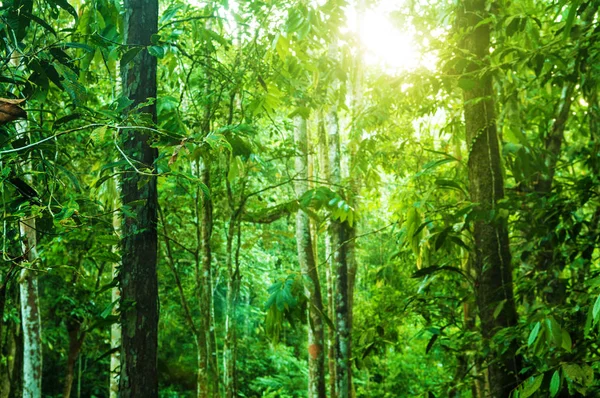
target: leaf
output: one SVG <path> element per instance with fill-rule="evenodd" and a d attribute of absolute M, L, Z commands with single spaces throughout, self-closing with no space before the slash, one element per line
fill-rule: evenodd
<path fill-rule="evenodd" d="M 559 392 L 560 386 L 560 372 L 561 371 L 557 370 L 553 373 L 551 380 L 549 389 L 551 397 L 554 397 Z"/>
<path fill-rule="evenodd" d="M 543 375 L 539 375 L 537 376 L 528 378 L 521 386 L 520 397 L 525 398 L 529 397 L 535 393 L 540 387 L 542 383 L 543 379 Z"/>
<path fill-rule="evenodd" d="M 160 59 L 164 58 L 165 54 L 165 51 L 163 47 L 161 46 L 154 45 L 149 47 L 148 48 L 148 53 L 153 56 Z"/>
<path fill-rule="evenodd" d="M 431 266 L 419 270 L 412 274 L 410 278 L 418 278 L 432 274 L 436 272 L 443 271 L 445 271 L 444 270 L 453 272 L 458 273 L 468 279 L 468 278 L 463 272 L 463 271 L 458 268 L 449 266 Z"/>
<path fill-rule="evenodd" d="M 77 20 L 78 16 L 77 12 L 73 6 L 66 0 L 51 0 L 54 4 L 58 5 L 61 8 L 65 10 L 70 14 Z"/>
<path fill-rule="evenodd" d="M 583 371 L 581 367 L 577 364 L 571 363 L 565 363 L 561 366 L 565 375 L 570 380 L 583 385 L 584 384 L 584 380 L 586 376 Z"/>
<path fill-rule="evenodd" d="M 476 85 L 476 81 L 471 79 L 461 78 L 458 82 L 458 86 L 462 89 L 466 91 L 472 90 Z"/>
<path fill-rule="evenodd" d="M 595 324 L 598 320 L 598 316 L 600 313 L 600 295 L 599 295 L 596 300 L 593 307 L 593 314 L 592 312 L 594 322 Z"/>
<path fill-rule="evenodd" d="M 536 340 L 539 333 L 541 327 L 541 323 L 540 322 L 536 322 L 536 324 L 530 333 L 528 340 L 528 346 L 531 346 Z"/>
<path fill-rule="evenodd" d="M 577 9 L 579 8 L 580 2 L 582 0 L 573 0 L 571 3 L 563 31 L 563 37 L 565 40 L 569 38 L 571 30 L 577 13 Z"/>
<path fill-rule="evenodd" d="M 496 319 L 499 315 L 503 309 L 505 305 L 507 300 L 505 299 L 501 301 L 500 302 L 496 307 L 493 314 L 493 318 Z"/>
<path fill-rule="evenodd" d="M 125 52 L 121 58 L 120 63 L 121 68 L 124 68 L 128 63 L 132 61 L 135 57 L 142 49 L 142 47 L 135 47 Z"/>
<path fill-rule="evenodd" d="M 557 347 L 561 347 L 562 345 L 562 330 L 560 326 L 556 320 L 552 317 L 550 317 L 546 319 L 546 326 L 548 331 L 549 331 L 554 343 Z"/>
<path fill-rule="evenodd" d="M 435 343 L 439 336 L 438 334 L 434 334 L 429 341 L 426 348 L 426 354 L 429 353 L 429 352 Z"/>

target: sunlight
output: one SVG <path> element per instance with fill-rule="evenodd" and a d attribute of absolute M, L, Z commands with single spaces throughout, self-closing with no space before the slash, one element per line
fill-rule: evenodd
<path fill-rule="evenodd" d="M 354 8 L 347 8 L 348 30 L 358 35 L 363 48 L 364 60 L 367 65 L 378 66 L 391 73 L 410 70 L 422 67 L 430 69 L 435 69 L 435 58 L 424 56 L 419 50 L 417 43 L 414 38 L 414 28 L 410 25 L 401 30 L 393 24 L 390 18 L 391 13 L 396 10 L 402 5 L 403 1 L 382 0 L 374 7 L 369 9 L 359 16 Z"/>

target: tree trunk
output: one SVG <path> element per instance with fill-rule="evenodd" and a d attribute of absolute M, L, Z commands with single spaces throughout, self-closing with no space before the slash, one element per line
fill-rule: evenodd
<path fill-rule="evenodd" d="M 326 282 L 327 292 L 327 315 L 331 321 L 335 319 L 334 295 L 333 272 L 333 261 L 332 236 L 329 229 L 330 221 L 327 221 L 327 232 L 325 236 Z M 335 371 L 336 367 L 335 356 L 335 330 L 330 327 L 327 332 L 328 358 L 329 382 L 329 393 L 331 398 L 336 398 L 336 378 Z M 329 158 L 327 136 L 323 120 L 320 120 L 318 128 L 319 132 L 320 167 L 321 177 L 325 180 L 329 179 L 330 175 Z"/>
<path fill-rule="evenodd" d="M 298 255 L 298 260 L 303 276 L 309 281 L 305 283 L 305 293 L 309 301 L 308 318 L 309 322 L 308 333 L 308 366 L 309 370 L 308 393 L 308 398 L 325 397 L 326 393 L 324 363 L 324 333 L 322 316 L 323 308 L 320 285 L 311 237 L 309 217 L 305 211 L 299 208 L 296 218 L 296 236 Z M 307 124 L 304 118 L 297 116 L 294 134 L 294 140 L 298 154 L 295 161 L 295 170 L 297 178 L 294 184 L 296 197 L 300 198 L 308 189 L 308 151 Z"/>
<path fill-rule="evenodd" d="M 479 64 L 487 66 L 490 46 L 490 25 L 486 23 L 476 26 L 487 17 L 486 0 L 466 0 L 461 18 L 462 26 L 467 30 L 462 46 L 466 53 L 474 56 L 478 62 L 470 65 L 468 71 L 475 84 L 472 89 L 464 91 L 464 101 L 466 134 L 469 151 L 468 163 L 471 201 L 478 204 L 478 211 L 486 215 L 475 221 L 474 229 L 475 251 L 474 264 L 477 276 L 476 296 L 481 322 L 482 335 L 487 344 L 501 328 L 517 326 L 517 315 L 513 294 L 512 270 L 506 219 L 496 212 L 496 203 L 505 196 L 499 144 L 496 128 L 496 118 L 493 100 L 492 78 L 489 73 L 482 74 Z M 516 341 L 511 341 L 505 353 L 493 352 L 488 368 L 488 373 L 490 389 L 489 394 L 496 397 L 508 397 L 511 390 L 519 383 L 520 358 L 516 353 L 518 346 Z M 494 311 L 502 304 L 500 312 L 495 316 Z"/>
<path fill-rule="evenodd" d="M 111 325 L 110 336 L 110 346 L 113 351 L 110 358 L 109 385 L 109 398 L 117 398 L 119 390 L 119 381 L 120 355 L 119 351 L 121 344 L 121 326 L 118 322 Z M 118 210 L 118 199 L 113 200 L 113 228 L 117 235 L 120 235 L 120 227 L 121 221 Z M 111 289 L 111 302 L 114 303 L 120 300 L 120 288 L 116 286 Z M 118 263 L 112 263 L 112 275 L 113 279 L 118 278 Z M 113 316 L 117 316 L 119 311 L 118 303 L 113 306 L 111 313 Z M 113 250 L 118 249 L 113 246 Z"/>
<path fill-rule="evenodd" d="M 37 398 L 41 397 L 42 373 L 41 319 L 39 310 L 38 279 L 35 272 L 26 268 L 23 268 L 20 275 L 20 290 L 21 310 L 23 337 L 23 391 L 22 393 L 24 398 Z M 20 221 L 20 229 L 23 242 L 23 252 L 30 265 L 38 258 L 37 249 L 36 227 L 35 218 L 26 218 Z"/>
<path fill-rule="evenodd" d="M 132 397 L 149 398 L 158 397 L 157 347 L 158 329 L 158 292 L 156 268 L 157 264 L 157 190 L 154 163 L 158 155 L 157 150 L 149 145 L 149 134 L 138 130 L 121 130 L 124 153 L 131 167 L 123 174 L 121 194 L 123 206 L 129 211 L 123 216 L 122 239 L 122 264 L 120 273 L 122 342 L 121 357 L 121 368 L 119 393 L 122 398 Z M 132 107 L 156 98 L 156 59 L 144 48 L 135 58 L 122 69 L 123 94 L 133 101 Z M 151 36 L 157 32 L 158 0 L 124 0 L 124 39 L 126 45 L 147 46 L 151 44 Z M 141 109 L 156 122 L 156 106 L 152 104 Z"/>
<path fill-rule="evenodd" d="M 81 323 L 75 319 L 70 319 L 67 323 L 67 328 L 69 339 L 69 348 L 67 358 L 67 365 L 63 393 L 63 398 L 69 398 L 71 395 L 72 386 L 74 378 L 74 366 L 80 352 L 86 333 L 81 331 Z"/>
<path fill-rule="evenodd" d="M 337 398 L 349 398 L 351 386 L 350 347 L 350 322 L 349 311 L 347 247 L 348 235 L 348 223 L 332 220 L 329 229 L 333 254 L 333 271 L 335 318 L 334 322 L 336 327 L 335 350 L 336 372 L 335 370 Z M 341 156 L 338 118 L 336 106 L 333 106 L 328 115 L 327 123 L 329 151 L 330 183 L 334 186 L 339 186 L 341 182 Z"/>

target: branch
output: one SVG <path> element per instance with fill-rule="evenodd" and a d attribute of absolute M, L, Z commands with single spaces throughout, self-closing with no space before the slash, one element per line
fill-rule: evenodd
<path fill-rule="evenodd" d="M 269 224 L 295 212 L 299 209 L 299 205 L 298 201 L 294 200 L 289 202 L 270 207 L 268 207 L 262 211 L 256 212 L 246 212 L 242 214 L 241 219 L 242 221 L 260 224 Z"/>

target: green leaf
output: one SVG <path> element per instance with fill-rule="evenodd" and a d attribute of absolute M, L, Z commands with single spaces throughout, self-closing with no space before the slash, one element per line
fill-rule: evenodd
<path fill-rule="evenodd" d="M 121 58 L 120 63 L 121 68 L 124 68 L 128 63 L 132 61 L 135 57 L 142 49 L 142 47 L 135 47 L 125 52 Z"/>
<path fill-rule="evenodd" d="M 529 397 L 535 393 L 540 387 L 542 383 L 543 379 L 543 375 L 539 375 L 537 376 L 528 378 L 521 386 L 520 397 L 525 398 Z"/>
<path fill-rule="evenodd" d="M 593 318 L 595 324 L 598 320 L 598 316 L 600 313 L 600 295 L 599 295 L 596 300 L 593 307 Z"/>
<path fill-rule="evenodd" d="M 572 26 L 573 26 L 574 21 L 577 14 L 577 9 L 579 8 L 580 2 L 582 0 L 572 0 L 567 17 L 564 28 L 563 33 L 563 37 L 565 40 L 569 38 Z"/>
<path fill-rule="evenodd" d="M 165 54 L 165 51 L 163 47 L 161 46 L 154 45 L 149 47 L 148 48 L 148 53 L 153 56 L 160 59 L 164 58 Z"/>
<path fill-rule="evenodd" d="M 476 81 L 471 79 L 461 78 L 458 82 L 458 86 L 462 89 L 466 91 L 472 90 L 476 85 Z"/>
<path fill-rule="evenodd" d="M 537 321 L 534 327 L 530 333 L 528 340 L 528 346 L 530 347 L 536 340 L 539 333 L 541 327 L 541 323 Z"/>
<path fill-rule="evenodd" d="M 562 330 L 560 326 L 556 320 L 552 317 L 550 317 L 546 319 L 546 326 L 548 331 L 549 331 L 554 343 L 557 347 L 561 347 L 562 345 Z"/>
<path fill-rule="evenodd" d="M 561 371 L 557 370 L 553 373 L 551 380 L 549 389 L 551 397 L 554 397 L 559 392 L 560 386 L 560 372 Z"/>
<path fill-rule="evenodd" d="M 493 314 L 493 318 L 496 319 L 503 309 L 505 305 L 507 300 L 505 299 L 501 301 L 500 302 L 496 307 Z"/>

